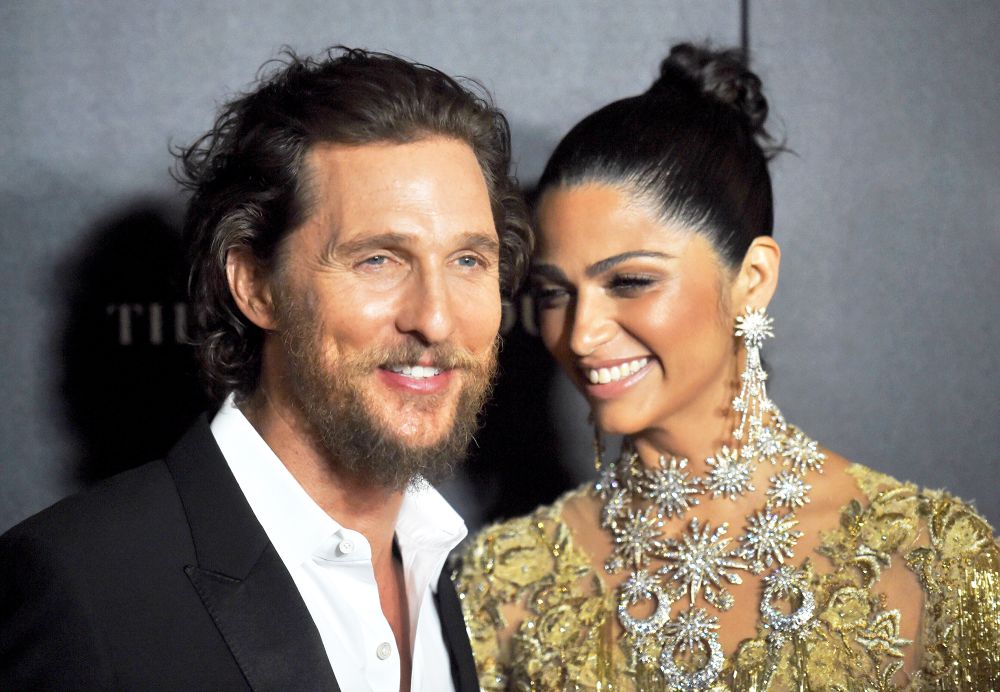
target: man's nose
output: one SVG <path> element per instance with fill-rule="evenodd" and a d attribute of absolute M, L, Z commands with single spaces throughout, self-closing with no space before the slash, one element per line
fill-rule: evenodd
<path fill-rule="evenodd" d="M 405 289 L 406 293 L 397 316 L 397 327 L 400 332 L 414 336 L 428 344 L 440 343 L 449 339 L 453 333 L 455 326 L 453 299 L 444 273 L 433 269 L 423 269 L 414 273 L 409 284 Z"/>

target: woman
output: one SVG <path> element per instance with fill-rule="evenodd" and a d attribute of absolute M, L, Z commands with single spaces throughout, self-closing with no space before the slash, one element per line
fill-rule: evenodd
<path fill-rule="evenodd" d="M 537 214 L 540 237 L 532 278 L 543 341 L 589 402 L 596 430 L 626 435 L 618 460 L 602 460 L 598 435 L 599 480 L 530 515 L 488 528 L 469 547 L 458 582 L 484 688 L 547 689 L 987 689 L 1000 685 L 1000 553 L 989 526 L 966 505 L 944 493 L 920 491 L 825 450 L 787 420 L 768 397 L 760 347 L 774 332 L 766 310 L 777 285 L 780 251 L 773 238 L 765 101 L 757 77 L 745 69 L 738 54 L 678 45 L 662 64 L 660 77 L 646 93 L 608 105 L 581 121 L 557 147 L 540 181 Z"/>

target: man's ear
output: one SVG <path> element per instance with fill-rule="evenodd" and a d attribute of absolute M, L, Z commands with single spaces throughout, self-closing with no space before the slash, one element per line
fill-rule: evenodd
<path fill-rule="evenodd" d="M 269 274 L 249 249 L 245 247 L 238 247 L 228 250 L 226 261 L 226 272 L 229 289 L 238 308 L 247 319 L 263 330 L 274 330 L 276 326 L 270 279 Z"/>
<path fill-rule="evenodd" d="M 732 285 L 731 296 L 733 308 L 740 314 L 746 306 L 754 308 L 766 308 L 772 299 L 777 286 L 781 255 L 780 246 L 769 236 L 758 236 L 752 242 L 743 260 L 736 278 Z"/>

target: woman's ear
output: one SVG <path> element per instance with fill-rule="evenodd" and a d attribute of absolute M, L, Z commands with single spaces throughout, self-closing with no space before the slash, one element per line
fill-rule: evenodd
<path fill-rule="evenodd" d="M 276 323 L 269 274 L 249 249 L 245 247 L 239 247 L 228 250 L 226 261 L 226 273 L 230 291 L 237 306 L 244 316 L 254 324 L 264 330 L 272 330 L 276 328 Z"/>
<path fill-rule="evenodd" d="M 769 236 L 758 236 L 752 242 L 745 255 L 736 278 L 732 285 L 732 304 L 737 311 L 741 312 L 747 306 L 754 308 L 766 308 L 772 299 L 777 286 L 781 255 L 780 246 Z"/>

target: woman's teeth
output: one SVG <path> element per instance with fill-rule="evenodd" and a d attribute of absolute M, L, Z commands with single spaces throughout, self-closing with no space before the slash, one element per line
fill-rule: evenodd
<path fill-rule="evenodd" d="M 392 372 L 408 377 L 419 379 L 427 378 L 440 375 L 442 371 L 440 369 L 429 366 L 419 366 L 421 365 L 411 366 L 407 365 L 403 366 L 397 366 L 395 365 L 388 368 Z"/>
<path fill-rule="evenodd" d="M 585 375 L 591 384 L 605 384 L 616 382 L 637 372 L 648 364 L 648 358 L 642 358 L 608 368 L 592 369 L 585 369 Z"/>

